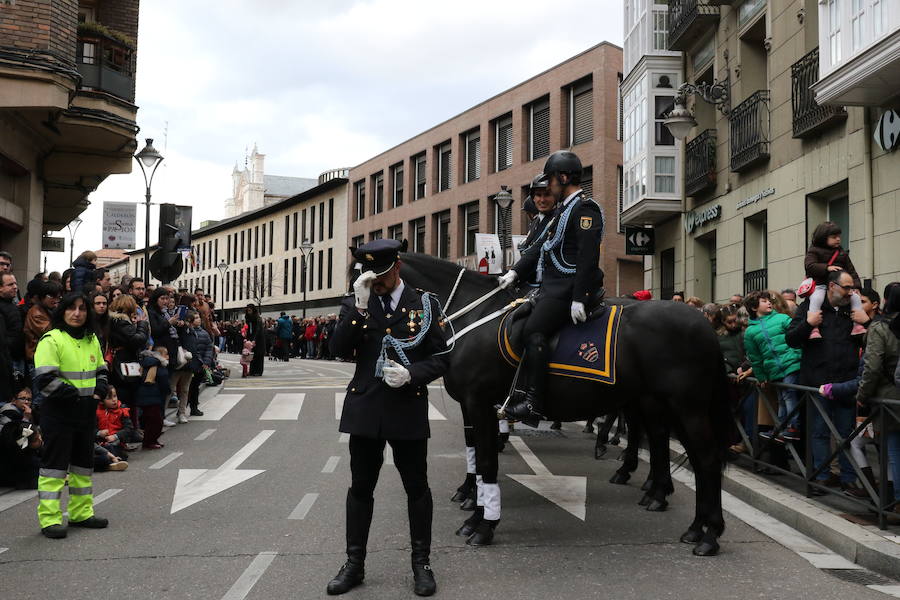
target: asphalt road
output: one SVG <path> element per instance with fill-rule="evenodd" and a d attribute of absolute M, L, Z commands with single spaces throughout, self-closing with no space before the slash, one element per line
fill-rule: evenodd
<path fill-rule="evenodd" d="M 347 440 L 337 432 L 336 406 L 353 366 L 340 363 L 294 360 L 288 364 L 267 362 L 264 378 L 241 379 L 239 366 L 223 389 L 204 392 L 206 416 L 165 432 L 163 450 L 133 452 L 128 471 L 96 474 L 97 514 L 111 519 L 107 530 L 72 530 L 66 540 L 46 540 L 39 534 L 33 497 L 16 503 L 0 498 L 0 596 L 5 600 L 41 598 L 253 599 L 325 597 L 324 586 L 344 561 L 344 499 L 349 480 Z M 601 462 L 592 458 L 593 439 L 573 423 L 560 432 L 522 431 L 515 447 L 508 446 L 501 458 L 503 514 L 493 547 L 470 548 L 453 532 L 468 514 L 447 500 L 465 473 L 461 420 L 456 403 L 439 388 L 431 390 L 430 480 L 435 497 L 433 563 L 441 599 L 509 598 L 521 599 L 604 597 L 620 599 L 772 598 L 815 599 L 886 598 L 883 594 L 838 579 L 730 514 L 719 557 L 697 558 L 677 539 L 693 517 L 693 493 L 679 482 L 667 513 L 649 513 L 638 507 L 639 485 L 647 471 L 644 463 L 629 486 L 612 486 L 606 481 L 618 465 L 616 448 Z M 404 494 L 396 471 L 386 463 L 377 492 L 365 584 L 346 597 L 363 599 L 413 598 Z M 553 476 L 587 477 L 581 520 L 576 500 L 565 509 L 507 475 L 543 475 L 553 491 Z"/>

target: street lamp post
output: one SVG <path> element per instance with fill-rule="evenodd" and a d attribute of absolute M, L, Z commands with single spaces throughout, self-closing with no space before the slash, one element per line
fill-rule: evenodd
<path fill-rule="evenodd" d="M 220 273 L 220 281 L 221 285 L 217 288 L 222 291 L 221 298 L 216 299 L 220 307 L 220 320 L 224 322 L 225 318 L 224 302 L 225 294 L 225 275 L 229 268 L 229 265 L 223 260 L 216 266 Z"/>
<path fill-rule="evenodd" d="M 306 319 L 307 289 L 308 257 L 312 254 L 313 246 L 308 239 L 304 239 L 301 244 L 300 247 L 303 262 L 302 263 L 303 267 L 302 271 L 303 275 L 302 287 L 303 293 L 303 301 L 302 318 Z"/>
<path fill-rule="evenodd" d="M 137 161 L 142 171 L 145 181 L 145 244 L 143 277 L 146 285 L 149 285 L 149 260 L 150 211 L 151 193 L 151 186 L 153 177 L 159 165 L 162 161 L 163 157 L 153 146 L 153 138 L 147 138 L 145 147 L 139 152 L 134 157 Z"/>
<path fill-rule="evenodd" d="M 506 231 L 511 225 L 511 219 L 506 218 L 508 212 L 511 208 L 513 201 L 513 197 L 507 186 L 501 186 L 501 191 L 494 196 L 494 200 L 498 206 L 499 214 L 500 228 L 499 234 L 501 246 L 501 267 L 505 272 L 506 266 L 506 249 L 510 241 L 511 231 Z"/>
<path fill-rule="evenodd" d="M 79 227 L 84 222 L 78 216 L 67 225 L 70 237 L 70 267 L 74 260 L 74 246 L 75 236 Z M 71 228 L 74 223 L 74 230 Z"/>

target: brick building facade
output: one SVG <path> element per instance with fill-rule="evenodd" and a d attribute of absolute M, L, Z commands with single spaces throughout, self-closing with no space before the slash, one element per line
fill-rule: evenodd
<path fill-rule="evenodd" d="M 411 249 L 452 260 L 475 269 L 474 233 L 499 233 L 501 216 L 493 197 L 506 185 L 513 193 L 512 234 L 523 234 L 528 224 L 521 207 L 528 190 L 524 188 L 541 169 L 548 154 L 560 149 L 570 149 L 580 157 L 585 168 L 583 187 L 603 208 L 607 217 L 600 264 L 606 274 L 606 288 L 610 294 L 631 293 L 642 286 L 641 260 L 624 255 L 624 240 L 618 229 L 621 161 L 621 143 L 617 138 L 617 86 L 622 66 L 622 49 L 606 41 L 350 169 L 349 180 L 349 242 L 353 245 L 381 237 L 407 238 Z"/>

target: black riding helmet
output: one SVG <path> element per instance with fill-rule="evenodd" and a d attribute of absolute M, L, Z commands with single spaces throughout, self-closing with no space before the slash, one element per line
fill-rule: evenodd
<path fill-rule="evenodd" d="M 579 184 L 583 169 L 581 162 L 577 155 L 572 152 L 563 150 L 559 150 L 551 154 L 544 165 L 543 172 L 548 181 L 554 175 L 568 175 L 568 180 L 564 183 L 571 184 Z"/>
<path fill-rule="evenodd" d="M 522 209 L 531 216 L 537 215 L 539 211 L 533 199 L 530 195 L 526 197 L 523 203 Z"/>
<path fill-rule="evenodd" d="M 530 190 L 541 189 L 549 187 L 549 177 L 543 173 L 540 173 L 534 177 L 530 185 Z"/>

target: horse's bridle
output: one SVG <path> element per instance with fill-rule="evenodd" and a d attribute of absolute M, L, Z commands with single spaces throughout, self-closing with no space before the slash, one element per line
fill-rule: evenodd
<path fill-rule="evenodd" d="M 458 332 L 455 331 L 449 343 L 453 343 L 469 331 L 478 327 L 500 316 L 519 303 L 515 301 L 467 326 Z M 505 289 L 498 286 L 492 290 L 478 298 L 449 316 L 445 316 L 444 321 L 450 324 L 452 329 L 452 320 L 461 317 Z M 466 269 L 461 267 L 447 301 L 444 307 L 445 312 L 448 309 L 454 297 Z"/>

